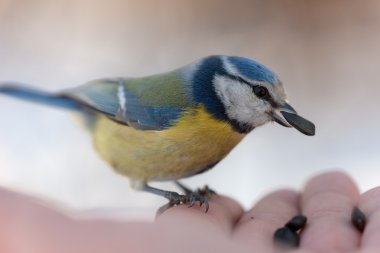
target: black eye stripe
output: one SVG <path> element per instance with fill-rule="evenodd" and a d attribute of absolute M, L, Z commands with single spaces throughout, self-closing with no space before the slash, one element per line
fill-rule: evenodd
<path fill-rule="evenodd" d="M 250 83 L 242 78 L 238 76 L 234 76 L 226 73 L 225 75 L 229 78 L 233 80 L 236 80 L 242 83 L 244 83 L 249 86 L 252 90 L 253 91 L 255 86 L 257 86 L 264 87 L 267 91 L 267 88 L 263 86 L 258 85 L 254 85 Z M 267 101 L 274 107 L 278 107 L 278 103 L 274 101 L 273 97 L 270 95 L 269 90 L 267 94 L 267 95 L 261 98 L 262 99 Z"/>

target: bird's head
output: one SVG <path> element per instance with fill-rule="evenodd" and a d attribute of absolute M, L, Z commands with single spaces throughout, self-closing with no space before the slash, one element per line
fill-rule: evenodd
<path fill-rule="evenodd" d="M 217 118 L 230 122 L 236 131 L 247 133 L 253 129 L 266 123 L 272 121 L 276 122 L 283 126 L 290 127 L 292 126 L 304 134 L 309 135 L 315 135 L 315 127 L 313 123 L 298 115 L 294 108 L 288 103 L 285 91 L 283 86 L 276 74 L 262 64 L 246 58 L 231 56 L 210 56 L 197 63 L 194 69 L 193 86 L 193 95 L 195 99 L 204 104 L 207 110 Z"/>

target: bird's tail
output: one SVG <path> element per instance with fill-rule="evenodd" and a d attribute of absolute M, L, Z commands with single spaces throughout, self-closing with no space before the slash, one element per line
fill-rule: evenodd
<path fill-rule="evenodd" d="M 0 83 L 0 94 L 4 94 L 9 96 L 28 101 L 46 105 L 73 110 L 79 110 L 82 108 L 80 104 L 69 98 L 61 95 L 42 91 L 25 86 L 17 84 L 5 83 Z"/>

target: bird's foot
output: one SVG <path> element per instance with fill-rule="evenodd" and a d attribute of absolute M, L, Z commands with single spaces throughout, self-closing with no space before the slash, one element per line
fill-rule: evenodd
<path fill-rule="evenodd" d="M 209 208 L 209 204 L 207 198 L 201 194 L 197 192 L 193 192 L 189 191 L 185 195 L 181 195 L 174 192 L 167 197 L 169 200 L 169 206 L 173 206 L 181 204 L 189 204 L 189 208 L 193 206 L 198 202 L 199 202 L 200 206 L 204 205 L 205 207 L 205 212 L 207 212 Z"/>
<path fill-rule="evenodd" d="M 216 195 L 217 193 L 213 190 L 208 187 L 208 185 L 206 185 L 202 188 L 200 188 L 197 190 L 197 194 L 198 193 L 203 196 L 207 196 L 207 197 L 212 195 Z"/>
<path fill-rule="evenodd" d="M 175 184 L 187 195 L 192 193 L 196 193 L 205 197 L 208 197 L 212 195 L 217 194 L 216 192 L 208 187 L 208 185 L 206 185 L 202 188 L 199 188 L 195 191 L 192 190 L 186 186 L 181 183 L 177 181 L 175 181 Z"/>
<path fill-rule="evenodd" d="M 156 216 L 157 217 L 170 208 L 177 205 L 184 204 L 189 204 L 189 208 L 193 206 L 198 202 L 200 203 L 200 206 L 204 205 L 205 207 L 205 212 L 207 212 L 209 208 L 209 204 L 207 198 L 204 196 L 196 192 L 192 192 L 190 191 L 188 192 L 184 195 L 179 194 L 175 192 L 168 192 L 170 191 L 166 192 L 165 196 L 169 201 L 168 203 L 158 209 Z"/>
<path fill-rule="evenodd" d="M 211 189 L 206 185 L 202 188 L 200 188 L 194 191 L 189 188 L 181 183 L 177 181 L 174 183 L 180 188 L 181 188 L 185 195 L 181 195 L 179 196 L 183 196 L 184 199 L 180 200 L 183 201 L 180 203 L 190 203 L 189 207 L 190 207 L 194 206 L 198 201 L 200 204 L 200 206 L 205 205 L 207 213 L 209 206 L 207 198 L 217 193 L 215 191 Z M 179 203 L 175 203 L 174 205 L 175 205 Z"/>
<path fill-rule="evenodd" d="M 158 210 L 157 215 L 159 215 L 168 209 L 174 206 L 182 204 L 189 204 L 189 208 L 193 206 L 199 201 L 200 206 L 205 206 L 205 212 L 207 212 L 209 208 L 209 204 L 207 198 L 213 194 L 217 194 L 207 186 L 204 187 L 195 191 L 190 190 L 190 189 L 178 182 L 174 182 L 186 193 L 182 195 L 172 191 L 167 191 L 155 188 L 152 187 L 146 184 L 144 185 L 143 190 L 160 196 L 165 197 L 170 202 L 163 206 Z"/>

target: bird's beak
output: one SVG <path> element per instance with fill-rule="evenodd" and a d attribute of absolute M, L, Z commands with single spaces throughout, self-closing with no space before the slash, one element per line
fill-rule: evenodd
<path fill-rule="evenodd" d="M 293 127 L 295 128 L 302 133 L 306 135 L 312 136 L 315 135 L 315 126 L 313 123 L 298 115 L 294 108 L 289 105 L 288 103 L 284 103 L 283 105 L 279 106 L 279 108 L 273 111 L 272 116 L 273 120 L 283 126 L 288 127 Z"/>

